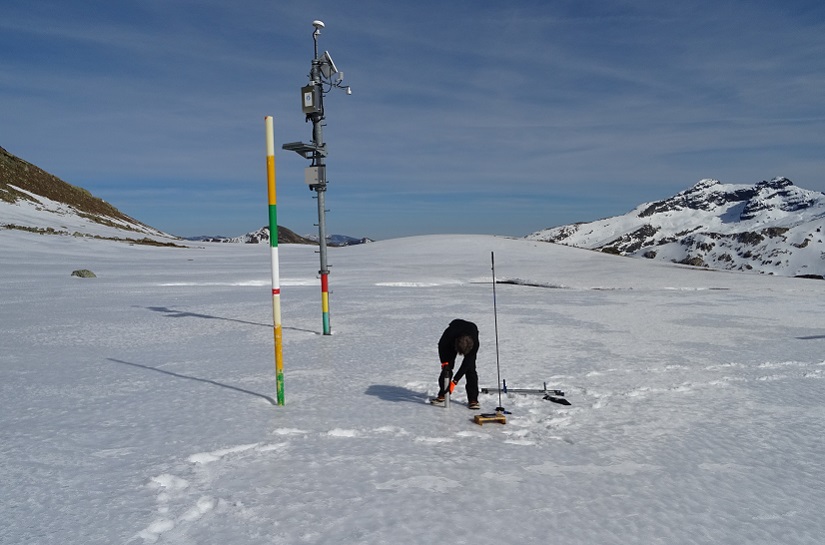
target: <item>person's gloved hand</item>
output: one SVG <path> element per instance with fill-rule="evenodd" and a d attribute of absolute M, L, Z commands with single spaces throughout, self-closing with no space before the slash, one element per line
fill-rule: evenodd
<path fill-rule="evenodd" d="M 449 390 L 450 394 L 452 394 L 457 384 L 455 381 L 450 381 Z"/>

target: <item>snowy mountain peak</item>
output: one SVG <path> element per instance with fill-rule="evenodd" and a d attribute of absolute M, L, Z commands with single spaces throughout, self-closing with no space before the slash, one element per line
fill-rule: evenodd
<path fill-rule="evenodd" d="M 715 179 L 706 178 L 701 180 L 691 188 L 681 193 L 683 194 L 692 193 L 698 193 L 706 191 L 714 187 L 722 185 L 720 181 Z"/>
<path fill-rule="evenodd" d="M 704 179 L 692 187 L 668 199 L 643 205 L 644 209 L 640 213 L 640 217 L 648 217 L 658 213 L 668 212 L 688 209 L 693 210 L 712 211 L 749 198 L 754 194 L 754 188 L 747 186 L 736 186 L 723 184 L 716 179 Z"/>
<path fill-rule="evenodd" d="M 762 213 L 768 214 L 772 211 L 791 213 L 814 207 L 822 208 L 824 195 L 820 193 L 802 189 L 794 186 L 792 182 L 786 178 L 775 178 L 769 182 L 765 181 L 756 184 L 756 194 L 750 198 L 740 216 L 743 221 L 753 219 Z"/>
<path fill-rule="evenodd" d="M 528 235 L 528 239 L 553 242 L 612 253 L 728 270 L 750 270 L 770 274 L 825 277 L 825 247 L 823 243 L 822 228 L 825 221 L 825 194 L 797 187 L 786 177 L 777 177 L 754 185 L 726 184 L 714 179 L 703 179 L 690 188 L 664 200 L 642 204 L 628 214 L 593 222 L 550 228 Z"/>

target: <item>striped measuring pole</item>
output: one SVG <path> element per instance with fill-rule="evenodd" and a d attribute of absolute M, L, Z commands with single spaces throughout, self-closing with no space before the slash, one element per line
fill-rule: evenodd
<path fill-rule="evenodd" d="M 265 116 L 266 140 L 266 160 L 268 191 L 268 206 L 271 258 L 272 282 L 273 332 L 274 337 L 277 398 L 277 405 L 284 405 L 284 384 L 282 343 L 282 330 L 280 300 L 280 289 L 278 243 L 278 230 L 274 147 L 274 139 L 273 116 Z"/>

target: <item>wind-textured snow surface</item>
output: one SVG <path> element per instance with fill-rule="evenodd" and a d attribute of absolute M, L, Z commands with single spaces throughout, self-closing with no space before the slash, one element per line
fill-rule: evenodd
<path fill-rule="evenodd" d="M 312 247 L 280 246 L 286 405 L 276 406 L 268 247 L 257 245 L 208 245 L 179 248 L 141 247 L 117 242 L 9 231 L 0 233 L 0 479 L 2 483 L 1 544 L 46 544 L 474 544 L 820 544 L 825 531 L 824 406 L 825 282 L 699 270 L 529 241 L 480 236 L 431 236 L 330 250 L 332 336 L 322 336 L 317 254 Z M 528 394 L 503 398 L 508 424 L 474 425 L 461 384 L 449 410 L 428 405 L 439 369 L 435 343 L 448 322 L 457 316 L 477 322 L 482 333 L 479 365 L 482 387 L 496 385 L 496 357 L 490 259 L 493 251 L 500 284 L 496 286 L 501 374 L 510 387 L 564 389 L 573 406 L 565 407 Z M 69 277 L 76 268 L 91 268 L 97 279 Z M 500 400 L 482 395 L 482 412 L 492 411 Z"/>

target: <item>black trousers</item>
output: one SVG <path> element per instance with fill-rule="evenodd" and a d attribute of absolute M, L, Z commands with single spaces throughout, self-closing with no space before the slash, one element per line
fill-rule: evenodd
<path fill-rule="evenodd" d="M 478 401 L 479 388 L 478 385 L 478 376 L 476 370 L 475 365 L 471 365 L 466 371 L 464 377 L 466 381 L 465 388 L 467 394 L 468 402 Z M 450 379 L 452 381 L 454 362 L 448 365 L 443 367 L 439 378 L 439 390 L 438 397 L 442 397 L 447 394 Z"/>

